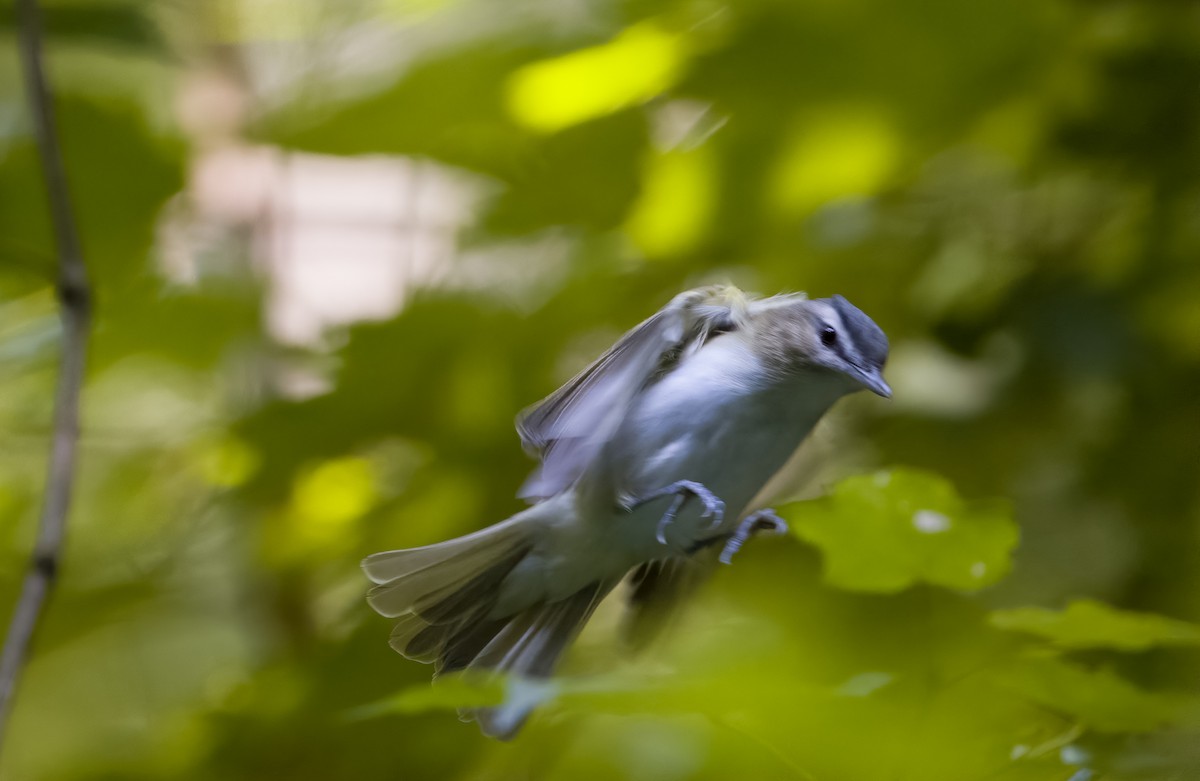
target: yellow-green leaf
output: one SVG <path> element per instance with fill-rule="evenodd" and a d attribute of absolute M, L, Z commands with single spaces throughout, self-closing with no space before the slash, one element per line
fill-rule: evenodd
<path fill-rule="evenodd" d="M 1182 694 L 1145 691 L 1107 669 L 1092 670 L 1057 658 L 1039 658 L 1025 661 L 1001 676 L 1002 681 L 1041 705 L 1072 717 L 1090 728 L 1105 732 L 1144 732 L 1170 724 L 1194 700 Z"/>
<path fill-rule="evenodd" d="M 357 720 L 392 714 L 413 714 L 427 711 L 498 705 L 504 701 L 507 687 L 505 679 L 500 676 L 488 676 L 453 674 L 436 679 L 430 684 L 420 684 L 410 687 L 384 699 L 354 709 L 347 714 L 348 718 Z"/>
<path fill-rule="evenodd" d="M 975 590 L 997 581 L 1010 569 L 1010 556 L 1020 536 L 1007 508 L 996 504 L 967 506 L 946 479 L 916 470 L 897 469 L 844 479 L 823 499 L 794 505 L 786 514 L 796 534 L 821 549 L 825 557 L 825 579 L 839 587 L 857 591 L 894 592 L 922 582 L 963 590 Z"/>
<path fill-rule="evenodd" d="M 1138 651 L 1161 645 L 1200 646 L 1200 626 L 1164 616 L 1120 610 L 1093 600 L 1076 600 L 1061 612 L 1039 607 L 1026 607 L 995 611 L 990 616 L 991 623 L 1001 629 L 1024 632 L 1045 637 L 1063 648 L 1110 648 L 1126 651 Z"/>

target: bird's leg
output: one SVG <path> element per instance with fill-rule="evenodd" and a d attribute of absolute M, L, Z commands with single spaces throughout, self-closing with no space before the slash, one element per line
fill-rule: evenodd
<path fill-rule="evenodd" d="M 694 497 L 700 500 L 705 506 L 701 518 L 713 517 L 713 527 L 719 527 L 724 517 L 724 503 L 702 484 L 693 481 L 681 480 L 640 498 L 631 505 L 630 509 L 635 509 L 655 499 L 667 496 L 675 497 L 669 508 L 659 520 L 656 530 L 656 539 L 661 544 L 666 544 L 665 532 L 689 498 Z"/>
<path fill-rule="evenodd" d="M 788 528 L 787 523 L 770 509 L 762 509 L 747 516 L 742 520 L 734 534 L 730 536 L 718 559 L 724 564 L 730 564 L 734 555 L 754 533 L 762 531 L 769 531 L 773 534 L 785 534 Z"/>

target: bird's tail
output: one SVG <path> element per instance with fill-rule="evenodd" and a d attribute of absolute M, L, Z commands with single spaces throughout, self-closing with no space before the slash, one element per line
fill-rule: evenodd
<path fill-rule="evenodd" d="M 377 584 L 368 594 L 368 602 L 381 615 L 400 619 L 391 633 L 390 646 L 409 659 L 435 664 L 435 675 L 465 669 L 486 670 L 539 678 L 551 675 L 561 655 L 614 584 L 594 583 L 563 599 L 551 602 L 543 600 L 510 615 L 494 615 L 503 582 L 534 548 L 530 526 L 517 517 L 469 535 L 430 546 L 372 554 L 362 562 L 367 576 Z M 533 710 L 534 703 L 511 701 L 498 706 L 463 712 L 464 718 L 477 720 L 486 734 L 506 740 L 515 735 Z"/>

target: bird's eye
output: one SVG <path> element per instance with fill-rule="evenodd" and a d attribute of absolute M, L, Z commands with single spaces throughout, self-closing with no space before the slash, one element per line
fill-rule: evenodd
<path fill-rule="evenodd" d="M 828 326 L 826 326 L 821 330 L 820 339 L 823 345 L 827 347 L 832 347 L 837 341 L 837 334 L 836 330 Z"/>

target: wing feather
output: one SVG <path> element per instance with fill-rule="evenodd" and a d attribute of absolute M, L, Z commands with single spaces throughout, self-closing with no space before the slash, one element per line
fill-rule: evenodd
<path fill-rule="evenodd" d="M 522 412 L 515 423 L 525 450 L 542 458 L 542 465 L 520 490 L 521 497 L 536 499 L 555 495 L 573 484 L 602 447 L 615 432 L 633 400 L 649 384 L 668 371 L 691 350 L 698 349 L 714 328 L 722 327 L 738 316 L 742 299 L 736 288 L 720 286 L 696 289 L 676 296 L 668 305 L 624 335 L 612 348 L 547 398 Z"/>

